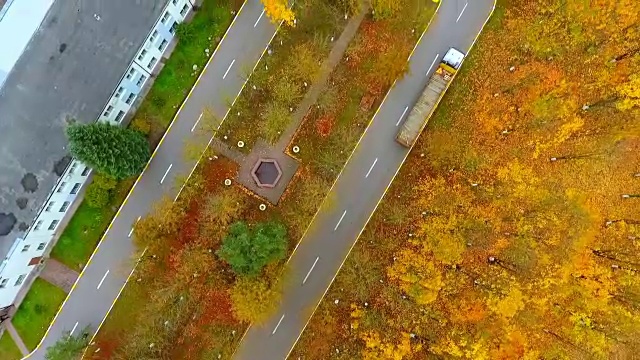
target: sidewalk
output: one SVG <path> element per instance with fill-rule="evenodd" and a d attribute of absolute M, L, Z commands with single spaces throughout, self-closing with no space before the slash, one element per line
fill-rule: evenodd
<path fill-rule="evenodd" d="M 21 352 L 23 356 L 25 356 L 30 353 L 28 349 L 19 335 L 11 322 L 12 321 L 10 321 L 6 323 L 6 327 L 5 328 L 6 330 L 14 341 Z"/>
<path fill-rule="evenodd" d="M 44 268 L 40 274 L 40 277 L 50 283 L 60 288 L 68 294 L 79 275 L 77 272 L 69 268 L 65 265 L 50 257 L 46 262 Z"/>

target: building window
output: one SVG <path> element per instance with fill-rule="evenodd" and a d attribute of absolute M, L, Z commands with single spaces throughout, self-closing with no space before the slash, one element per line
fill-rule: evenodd
<path fill-rule="evenodd" d="M 136 70 L 134 68 L 130 68 L 126 76 L 127 81 L 128 80 L 131 80 L 136 74 Z"/>
<path fill-rule="evenodd" d="M 30 246 L 31 245 L 28 244 L 24 245 L 21 251 L 21 252 L 25 252 L 29 250 Z"/>
<path fill-rule="evenodd" d="M 61 182 L 56 191 L 58 193 L 62 192 L 63 191 L 65 186 L 66 186 L 66 182 Z"/>
<path fill-rule="evenodd" d="M 70 175 L 74 173 L 77 166 L 77 162 L 73 162 L 70 167 L 68 171 L 69 176 Z"/>
<path fill-rule="evenodd" d="M 81 183 L 75 183 L 73 187 L 70 192 L 70 194 L 77 194 L 79 189 L 80 189 L 81 185 Z"/>
<path fill-rule="evenodd" d="M 34 227 L 34 231 L 35 229 L 36 231 L 40 229 L 43 222 L 43 220 L 38 220 L 35 225 Z"/>
<path fill-rule="evenodd" d="M 59 222 L 59 220 L 53 220 L 50 224 L 48 228 L 48 230 L 53 230 L 55 229 Z"/>
<path fill-rule="evenodd" d="M 136 84 L 136 86 L 140 88 L 146 80 L 148 78 L 144 75 L 141 75 Z"/>
<path fill-rule="evenodd" d="M 123 87 L 119 87 L 116 92 L 114 96 L 116 98 L 120 98 L 122 95 L 124 91 L 124 88 Z"/>
<path fill-rule="evenodd" d="M 69 201 L 65 201 L 61 207 L 60 206 L 59 212 L 65 212 L 68 208 L 70 204 L 70 202 Z"/>
<path fill-rule="evenodd" d="M 179 5 L 178 4 L 178 1 L 180 0 L 172 0 L 172 4 L 175 6 Z"/>
<path fill-rule="evenodd" d="M 161 23 L 164 25 L 168 24 L 167 23 L 171 18 L 170 14 L 167 12 L 165 12 L 162 17 L 161 19 Z"/>
<path fill-rule="evenodd" d="M 134 100 L 136 97 L 137 96 L 133 93 L 130 93 L 126 100 L 125 101 L 126 104 L 131 104 Z"/>
<path fill-rule="evenodd" d="M 122 120 L 125 114 L 125 112 L 121 110 L 122 111 L 119 111 L 115 119 L 116 122 L 120 123 Z"/>
<path fill-rule="evenodd" d="M 189 9 L 188 5 L 185 4 L 182 8 L 180 12 L 180 14 L 183 18 L 185 16 Z"/>
<path fill-rule="evenodd" d="M 176 22 L 174 22 L 170 28 L 169 31 L 172 35 L 175 35 L 176 30 L 178 23 Z"/>
<path fill-rule="evenodd" d="M 7 283 L 8 283 L 8 280 L 10 279 L 2 279 L 0 282 L 0 288 L 5 288 Z"/>
<path fill-rule="evenodd" d="M 56 202 L 52 201 L 48 203 L 45 209 L 45 212 L 49 212 L 52 208 L 55 203 Z"/>
<path fill-rule="evenodd" d="M 158 47 L 158 50 L 161 51 L 161 52 L 165 50 L 168 44 L 168 41 L 165 39 L 164 38 Z"/>
<path fill-rule="evenodd" d="M 81 176 L 87 176 L 90 170 L 91 169 L 87 166 L 85 166 L 81 174 Z"/>
<path fill-rule="evenodd" d="M 143 49 L 140 53 L 138 57 L 137 58 L 138 61 L 142 61 L 145 56 L 146 56 L 147 52 L 147 50 Z"/>
<path fill-rule="evenodd" d="M 103 114 L 104 117 L 108 117 L 112 111 L 114 107 L 111 105 L 109 105 L 105 110 Z"/>
<path fill-rule="evenodd" d="M 37 248 L 38 251 L 40 251 L 44 249 L 46 245 L 46 243 L 40 243 Z"/>
<path fill-rule="evenodd" d="M 21 285 L 25 278 L 26 278 L 26 274 L 22 274 L 24 275 L 20 275 L 16 281 L 14 286 L 16 286 Z"/>
<path fill-rule="evenodd" d="M 149 43 L 153 45 L 158 35 L 158 31 L 156 30 L 154 30 L 149 38 Z"/>
<path fill-rule="evenodd" d="M 157 63 L 157 59 L 156 57 L 152 57 L 147 66 L 148 68 L 152 69 L 155 65 Z"/>

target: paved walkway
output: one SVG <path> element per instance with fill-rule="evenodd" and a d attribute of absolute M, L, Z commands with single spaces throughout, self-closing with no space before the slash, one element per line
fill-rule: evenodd
<path fill-rule="evenodd" d="M 79 274 L 65 265 L 50 257 L 46 262 L 44 268 L 40 274 L 41 278 L 69 293 Z"/>
<path fill-rule="evenodd" d="M 287 154 L 287 149 L 309 110 L 316 102 L 324 89 L 331 74 L 343 57 L 350 43 L 355 36 L 360 25 L 369 11 L 370 6 L 366 5 L 358 14 L 350 19 L 339 38 L 335 42 L 329 55 L 322 65 L 318 78 L 313 82 L 292 116 L 291 122 L 280 137 L 277 143 L 273 147 L 262 140 L 257 141 L 250 154 L 245 156 L 216 138 L 212 141 L 211 146 L 215 151 L 231 159 L 240 165 L 237 181 L 242 185 L 260 197 L 267 200 L 273 204 L 277 204 L 285 191 L 289 183 L 294 177 L 299 166 L 298 161 Z M 281 167 L 282 175 L 276 187 L 272 188 L 259 188 L 252 177 L 251 172 L 259 158 L 266 158 L 275 159 Z"/>
<path fill-rule="evenodd" d="M 296 132 L 312 105 L 316 103 L 334 69 L 343 57 L 349 44 L 355 36 L 361 23 L 369 12 L 369 7 L 367 4 L 356 16 L 352 17 L 335 43 L 328 57 L 322 65 L 320 73 L 316 81 L 312 84 L 294 113 L 291 122 L 280 138 L 275 147 L 277 149 L 284 152 L 293 138 Z"/>
<path fill-rule="evenodd" d="M 11 322 L 9 321 L 10 322 L 6 322 L 6 330 L 14 341 L 23 355 L 25 356 L 30 353 L 28 349 L 19 335 Z"/>

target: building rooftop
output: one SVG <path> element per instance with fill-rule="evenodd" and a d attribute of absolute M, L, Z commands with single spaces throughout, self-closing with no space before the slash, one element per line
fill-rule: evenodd
<path fill-rule="evenodd" d="M 21 236 L 31 223 L 69 161 L 64 132 L 65 125 L 71 118 L 85 123 L 95 121 L 142 43 L 165 6 L 167 1 L 94 0 L 74 1 L 56 0 L 50 7 L 39 28 L 6 76 L 0 91 L 0 257 L 4 257 L 16 237 Z M 0 49 L 8 44 L 0 38 Z M 16 2 L 28 2 L 32 0 L 12 0 Z"/>

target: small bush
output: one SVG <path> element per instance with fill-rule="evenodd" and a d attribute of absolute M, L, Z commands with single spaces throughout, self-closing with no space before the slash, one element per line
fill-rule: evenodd
<path fill-rule="evenodd" d="M 282 105 L 273 102 L 268 105 L 264 115 L 264 120 L 261 126 L 261 131 L 264 138 L 271 143 L 275 143 L 279 138 L 282 131 L 284 131 L 290 120 L 290 113 L 289 109 Z"/>
<path fill-rule="evenodd" d="M 232 307 L 235 317 L 241 321 L 261 324 L 272 315 L 277 308 L 282 295 L 280 284 L 270 284 L 267 279 L 261 278 L 256 279 L 241 277 L 236 282 L 230 291 L 230 295 L 232 303 Z"/>
<path fill-rule="evenodd" d="M 148 135 L 151 129 L 151 122 L 145 117 L 136 117 L 131 123 L 130 128 L 138 131 L 145 135 Z"/>
<path fill-rule="evenodd" d="M 112 194 L 112 189 L 114 189 L 117 184 L 117 181 L 104 175 L 98 174 L 93 177 L 93 179 L 87 190 L 85 195 L 85 199 L 88 205 L 95 208 L 101 208 L 107 206 L 111 200 Z"/>

